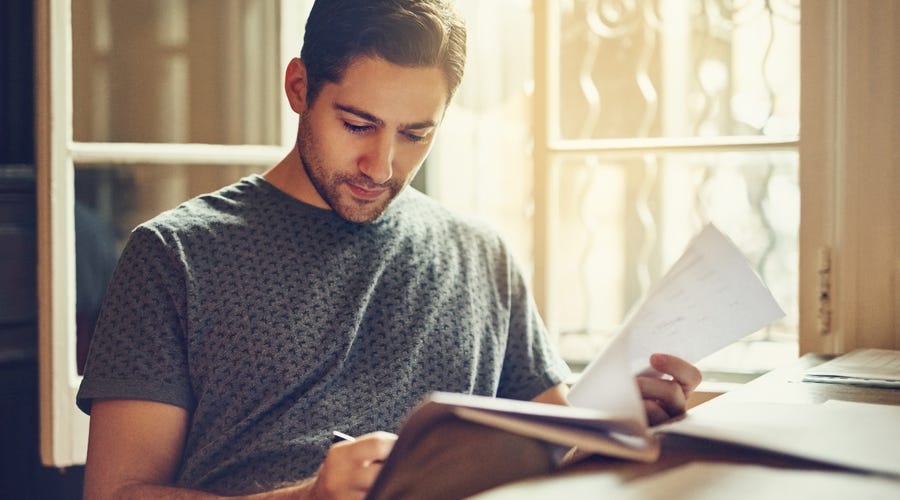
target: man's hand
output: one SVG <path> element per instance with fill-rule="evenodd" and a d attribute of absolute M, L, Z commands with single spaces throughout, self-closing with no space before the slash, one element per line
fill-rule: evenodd
<path fill-rule="evenodd" d="M 636 379 L 644 403 L 649 425 L 656 425 L 685 412 L 688 398 L 701 381 L 703 375 L 696 367 L 679 357 L 663 354 L 653 354 L 650 358 L 650 365 L 655 372 L 638 375 Z M 567 398 L 568 389 L 565 384 L 557 384 L 531 400 L 536 402 L 569 405 Z"/>
<path fill-rule="evenodd" d="M 656 425 L 676 416 L 683 414 L 686 410 L 687 399 L 702 380 L 702 374 L 696 367 L 684 360 L 675 356 L 663 354 L 653 354 L 650 358 L 650 366 L 660 374 L 642 374 L 637 377 L 637 381 L 643 400 L 649 424 Z"/>
<path fill-rule="evenodd" d="M 382 467 L 382 463 L 387 457 L 397 439 L 397 435 L 385 432 L 375 432 L 358 437 L 355 441 L 345 441 L 333 445 L 319 469 L 312 490 L 312 497 L 316 499 L 362 499 L 373 484 Z"/>

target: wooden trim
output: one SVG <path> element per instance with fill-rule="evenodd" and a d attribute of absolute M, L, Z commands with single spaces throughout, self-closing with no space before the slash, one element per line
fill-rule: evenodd
<path fill-rule="evenodd" d="M 532 223 L 533 231 L 533 256 L 532 291 L 537 306 L 549 331 L 553 333 L 557 332 L 556 310 L 554 299 L 557 295 L 553 289 L 553 245 L 556 239 L 550 226 L 555 217 L 554 213 L 558 188 L 554 179 L 550 142 L 554 138 L 558 119 L 550 111 L 559 107 L 554 101 L 558 95 L 557 70 L 558 62 L 554 52 L 559 45 L 556 38 L 558 22 L 555 2 L 548 0 L 534 0 L 534 24 L 533 55 L 534 59 L 533 134 L 533 194 L 535 211 Z"/>
<path fill-rule="evenodd" d="M 832 280 L 830 290 L 831 312 L 830 329 L 820 332 L 818 316 L 820 307 L 818 265 L 822 251 L 831 254 L 831 277 L 836 276 L 841 250 L 838 246 L 836 224 L 843 209 L 838 205 L 844 197 L 839 193 L 844 183 L 838 182 L 843 168 L 843 143 L 845 135 L 843 128 L 844 96 L 845 90 L 841 76 L 846 65 L 841 23 L 843 6 L 841 2 L 829 2 L 805 9 L 809 4 L 808 0 L 801 5 L 801 80 L 805 82 L 821 82 L 821 85 L 805 84 L 802 89 L 800 118 L 803 137 L 800 146 L 801 223 L 799 233 L 799 351 L 801 355 L 810 352 L 831 353 L 837 349 L 835 329 L 841 316 L 837 303 L 840 293 L 836 291 Z"/>
<path fill-rule="evenodd" d="M 137 163 L 156 164 L 217 164 L 230 165 L 237 164 L 260 165 L 273 165 L 282 159 L 287 152 L 285 147 L 279 146 L 247 145 L 179 144 L 152 143 L 73 143 L 68 147 L 73 162 L 79 164 L 133 164 Z"/>
<path fill-rule="evenodd" d="M 35 31 L 36 35 L 37 164 L 38 246 L 40 445 L 41 460 L 44 465 L 59 467 L 85 463 L 89 419 L 75 407 L 75 395 L 80 381 L 75 365 L 75 325 L 74 240 L 74 193 L 73 170 L 66 146 L 72 138 L 71 108 L 71 6 L 68 0 L 53 1 L 36 1 Z"/>
<path fill-rule="evenodd" d="M 667 153 L 716 152 L 720 151 L 731 152 L 744 152 L 786 150 L 791 151 L 796 150 L 800 142 L 798 137 L 769 137 L 765 136 L 751 137 L 747 136 L 739 137 L 720 136 L 716 137 L 670 137 L 575 140 L 560 140 L 550 143 L 549 148 L 553 154 L 576 154 L 647 153 Z"/>

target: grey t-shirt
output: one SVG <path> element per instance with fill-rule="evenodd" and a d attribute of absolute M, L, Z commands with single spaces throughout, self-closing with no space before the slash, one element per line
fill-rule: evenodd
<path fill-rule="evenodd" d="M 283 193 L 256 175 L 216 192 L 196 198 L 136 228 L 120 258 L 97 325 L 77 403 L 87 413 L 93 398 L 125 398 L 157 401 L 186 408 L 192 416 L 177 484 L 224 494 L 241 494 L 268 489 L 313 475 L 327 451 L 332 429 L 357 434 L 378 430 L 397 431 L 405 416 L 429 391 L 442 390 L 528 400 L 563 380 L 568 370 L 553 349 L 522 278 L 501 239 L 486 227 L 460 219 L 417 191 L 407 188 L 375 223 L 353 224 L 328 211 L 307 205 Z"/>

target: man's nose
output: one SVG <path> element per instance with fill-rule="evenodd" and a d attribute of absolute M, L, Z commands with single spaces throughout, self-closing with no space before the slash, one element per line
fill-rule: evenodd
<path fill-rule="evenodd" d="M 393 174 L 394 149 L 395 143 L 394 138 L 389 133 L 379 134 L 379 135 L 373 139 L 367 152 L 361 159 L 359 163 L 359 169 L 374 182 L 378 184 L 382 184 L 390 180 Z"/>

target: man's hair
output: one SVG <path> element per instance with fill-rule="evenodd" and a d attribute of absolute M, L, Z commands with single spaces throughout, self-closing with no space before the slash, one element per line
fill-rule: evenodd
<path fill-rule="evenodd" d="M 340 82 L 348 65 L 358 56 L 376 56 L 397 65 L 408 67 L 436 67 L 442 70 L 446 80 L 449 101 L 462 79 L 466 54 L 466 33 L 464 23 L 447 0 L 316 0 L 308 18 L 301 55 L 307 72 L 307 101 L 313 103 L 326 82 Z"/>

